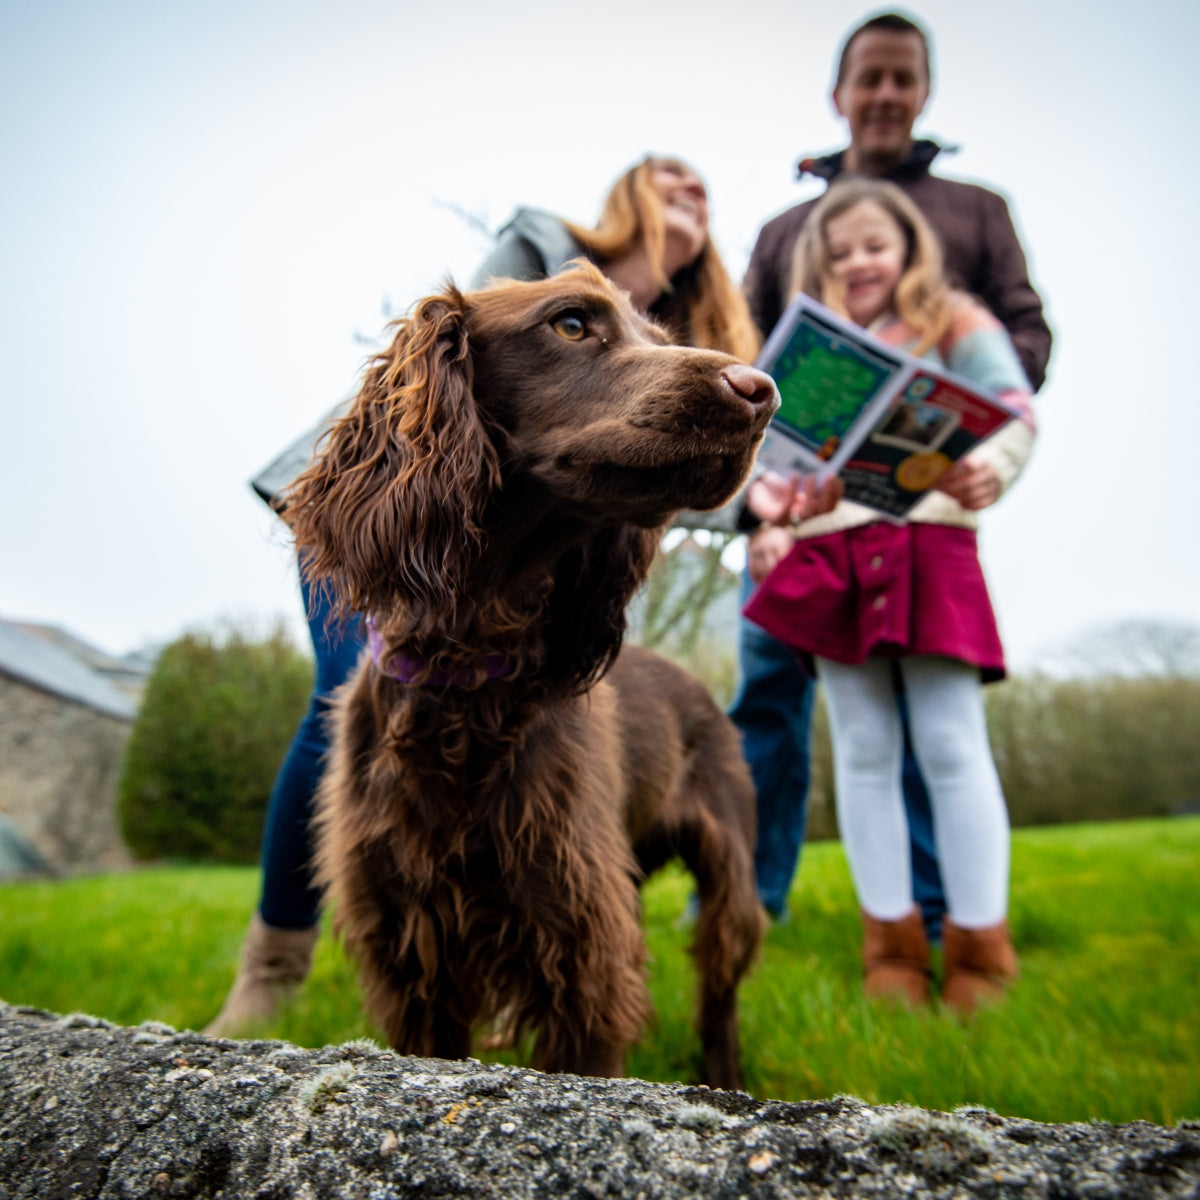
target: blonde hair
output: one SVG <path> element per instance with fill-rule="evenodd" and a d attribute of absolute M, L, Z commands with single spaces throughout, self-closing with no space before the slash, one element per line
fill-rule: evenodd
<path fill-rule="evenodd" d="M 806 293 L 844 317 L 849 316 L 841 290 L 831 271 L 827 230 L 829 222 L 863 202 L 872 202 L 883 208 L 898 224 L 908 245 L 905 263 L 894 292 L 893 305 L 896 315 L 917 334 L 916 354 L 922 354 L 939 343 L 949 330 L 953 314 L 953 294 L 944 274 L 942 254 L 936 234 L 912 201 L 896 185 L 876 179 L 853 177 L 834 183 L 809 214 L 794 251 L 791 294 Z"/>
<path fill-rule="evenodd" d="M 741 290 L 731 280 L 710 237 L 696 259 L 668 279 L 662 269 L 665 245 L 665 225 L 662 202 L 651 181 L 654 168 L 666 164 L 686 167 L 679 159 L 648 156 L 626 171 L 609 190 L 594 229 L 567 223 L 567 230 L 582 244 L 599 267 L 643 246 L 662 292 L 648 311 L 665 324 L 677 341 L 697 347 L 720 350 L 751 361 L 762 343 Z"/>

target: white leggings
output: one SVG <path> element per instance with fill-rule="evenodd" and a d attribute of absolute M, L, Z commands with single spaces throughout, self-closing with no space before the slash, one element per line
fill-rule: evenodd
<path fill-rule="evenodd" d="M 991 752 L 977 670 L 961 661 L 933 656 L 912 656 L 897 660 L 903 673 L 913 749 L 930 796 L 936 844 L 950 919 L 968 929 L 998 924 L 1006 915 L 1009 866 L 1009 824 L 1003 796 Z M 903 734 L 889 660 L 871 659 L 856 667 L 819 658 L 817 663 L 830 717 L 840 832 L 862 908 L 874 918 L 894 921 L 913 908 L 909 838 L 901 785 Z"/>

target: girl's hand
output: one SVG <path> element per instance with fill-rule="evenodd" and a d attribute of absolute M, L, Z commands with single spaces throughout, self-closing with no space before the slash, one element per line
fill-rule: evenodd
<path fill-rule="evenodd" d="M 936 487 L 957 501 L 966 510 L 981 510 L 995 503 L 1000 498 L 1001 488 L 999 476 L 994 466 L 980 457 L 967 455 L 943 475 Z"/>
<path fill-rule="evenodd" d="M 750 534 L 747 545 L 747 565 L 752 580 L 757 584 L 761 583 L 790 551 L 795 540 L 794 535 L 785 527 L 767 524 Z"/>
<path fill-rule="evenodd" d="M 781 525 L 798 525 L 803 519 L 831 511 L 842 497 L 843 485 L 839 478 L 831 477 L 818 484 L 816 475 L 808 475 L 801 481 L 798 475 L 786 477 L 772 471 L 766 471 L 748 487 L 746 499 L 749 510 L 762 520 Z"/>
<path fill-rule="evenodd" d="M 773 471 L 765 471 L 749 485 L 746 495 L 747 506 L 753 514 L 761 520 L 776 523 L 787 523 L 792 502 L 797 493 L 798 477 L 794 475 L 788 479 Z"/>
<path fill-rule="evenodd" d="M 798 514 L 793 515 L 793 522 L 797 523 L 801 520 L 825 514 L 833 510 L 843 497 L 844 485 L 840 477 L 831 475 L 818 484 L 816 476 L 807 476 L 801 489 L 804 503 Z"/>

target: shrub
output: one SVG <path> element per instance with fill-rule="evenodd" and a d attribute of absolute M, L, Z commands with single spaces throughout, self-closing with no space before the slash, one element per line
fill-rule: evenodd
<path fill-rule="evenodd" d="M 1200 811 L 1200 758 L 1194 752 L 1195 731 L 1200 725 L 1200 678 L 1178 676 L 1129 678 L 1114 675 L 1089 679 L 1059 679 L 1037 674 L 1013 678 L 984 690 L 990 740 L 1013 826 L 1025 826 L 1144 818 Z M 831 752 L 826 714 L 818 691 L 813 728 L 808 834 L 810 840 L 837 836 Z"/>
<path fill-rule="evenodd" d="M 264 640 L 255 640 L 231 626 L 214 634 L 190 632 L 164 649 L 151 675 L 126 750 L 117 800 L 124 837 L 136 857 L 248 863 L 257 857 L 266 805 L 274 777 L 312 689 L 312 664 L 278 627 Z"/>
<path fill-rule="evenodd" d="M 1200 725 L 1200 679 L 1185 676 L 1109 677 L 1059 680 L 1038 675 L 1010 680 L 986 691 L 989 732 L 1014 825 L 1025 825 L 1162 816 L 1193 809 L 1200 797 L 1200 760 L 1194 752 L 1195 732 Z"/>

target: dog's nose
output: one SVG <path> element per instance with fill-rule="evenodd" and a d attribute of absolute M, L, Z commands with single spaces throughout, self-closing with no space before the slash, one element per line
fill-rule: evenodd
<path fill-rule="evenodd" d="M 744 399 L 756 410 L 764 410 L 767 416 L 771 415 L 779 405 L 778 393 L 774 382 L 770 376 L 755 368 L 743 363 L 733 363 L 722 368 L 721 375 L 736 393 Z"/>

